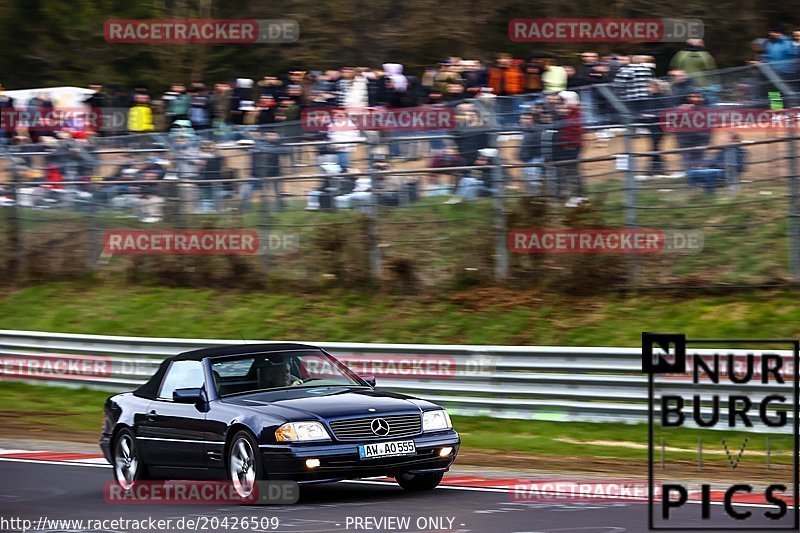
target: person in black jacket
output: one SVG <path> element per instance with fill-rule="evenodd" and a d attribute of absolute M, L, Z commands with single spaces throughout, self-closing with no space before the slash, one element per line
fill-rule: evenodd
<path fill-rule="evenodd" d="M 217 211 L 217 201 L 222 196 L 220 192 L 224 189 L 221 183 L 212 180 L 218 180 L 222 178 L 222 174 L 223 158 L 212 141 L 205 141 L 201 142 L 199 158 L 204 162 L 199 175 L 199 181 L 206 181 L 210 182 L 199 184 L 200 212 L 213 212 Z"/>
<path fill-rule="evenodd" d="M 289 153 L 290 149 L 282 144 L 280 135 L 275 131 L 263 133 L 261 138 L 256 140 L 252 158 L 252 174 L 254 181 L 243 186 L 243 208 L 246 199 L 255 191 L 267 190 L 267 194 L 274 195 L 277 208 L 281 209 L 283 205 L 282 200 L 282 192 L 280 180 L 267 179 L 281 177 L 281 155 Z"/>
<path fill-rule="evenodd" d="M 523 135 L 518 155 L 518 159 L 522 162 L 531 165 L 523 168 L 524 183 L 526 192 L 533 195 L 537 195 L 541 193 L 542 189 L 543 160 L 542 153 L 542 140 L 544 129 L 537 121 L 534 113 L 527 112 L 521 114 L 519 124 L 522 131 Z"/>
<path fill-rule="evenodd" d="M 664 111 L 671 107 L 671 97 L 668 84 L 660 80 L 654 79 L 649 81 L 648 88 L 649 96 L 643 103 L 643 111 L 640 118 L 646 126 L 650 143 L 650 150 L 655 153 L 651 156 L 650 166 L 647 177 L 665 177 L 665 167 L 663 159 L 660 153 L 662 142 L 665 134 L 661 123 Z"/>

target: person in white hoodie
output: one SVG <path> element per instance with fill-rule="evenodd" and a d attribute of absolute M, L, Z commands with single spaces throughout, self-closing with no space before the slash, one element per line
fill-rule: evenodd
<path fill-rule="evenodd" d="M 403 73 L 403 65 L 396 63 L 385 63 L 381 67 L 391 79 L 395 90 L 399 92 L 405 92 L 408 87 L 408 81 L 406 77 Z"/>
<path fill-rule="evenodd" d="M 350 87 L 350 89 L 344 96 L 344 101 L 345 107 L 350 108 L 362 109 L 368 107 L 369 103 L 368 96 L 368 80 L 361 69 L 358 69 Z"/>
<path fill-rule="evenodd" d="M 345 113 L 343 112 L 328 125 L 327 133 L 328 139 L 331 143 L 330 150 L 336 154 L 338 164 L 341 168 L 341 172 L 347 172 L 349 167 L 350 159 L 350 153 L 356 149 L 358 143 L 364 139 L 358 125 Z"/>

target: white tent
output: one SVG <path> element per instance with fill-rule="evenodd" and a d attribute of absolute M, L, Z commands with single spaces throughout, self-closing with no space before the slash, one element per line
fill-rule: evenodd
<path fill-rule="evenodd" d="M 56 87 L 10 90 L 4 91 L 3 94 L 13 98 L 15 107 L 19 109 L 24 109 L 29 99 L 35 96 L 45 96 L 52 101 L 55 109 L 83 109 L 85 106 L 84 102 L 94 91 L 85 88 L 65 86 L 63 87 Z"/>

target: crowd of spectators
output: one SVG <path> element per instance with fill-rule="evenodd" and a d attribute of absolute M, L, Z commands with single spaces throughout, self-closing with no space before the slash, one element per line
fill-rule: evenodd
<path fill-rule="evenodd" d="M 666 63 L 667 77 L 658 78 L 656 59 L 646 54 L 602 54 L 588 49 L 576 65 L 564 64 L 548 54 L 533 51 L 523 60 L 501 52 L 491 63 L 451 56 L 418 73 L 407 72 L 402 64 L 386 63 L 377 68 L 346 66 L 336 70 L 292 69 L 282 75 L 267 75 L 258 80 L 242 78 L 210 85 L 200 80 L 173 84 L 162 94 L 155 96 L 142 86 L 129 91 L 119 86 L 94 84 L 85 103 L 95 116 L 122 112 L 122 120 L 108 121 L 113 127 L 94 127 L 89 123 L 62 123 L 51 128 L 42 124 L 23 132 L 4 127 L 0 140 L 15 152 L 43 150 L 48 153 L 42 173 L 20 164 L 18 174 L 46 183 L 21 201 L 44 206 L 68 195 L 75 201 L 92 194 L 87 187 L 69 188 L 62 183 L 94 179 L 98 163 L 89 149 L 93 138 L 166 132 L 167 155 L 124 163 L 109 179 L 123 182 L 93 195 L 114 208 L 137 207 L 148 220 L 160 219 L 159 196 L 151 186 L 124 182 L 141 180 L 158 182 L 176 176 L 196 180 L 233 177 L 223 169 L 219 140 L 245 141 L 252 153 L 251 180 L 241 184 L 198 186 L 190 199 L 198 212 L 217 211 L 220 201 L 234 197 L 244 210 L 254 195 L 267 194 L 281 200 L 280 186 L 266 192 L 263 178 L 281 175 L 281 155 L 288 153 L 285 140 L 321 140 L 329 143 L 319 147 L 317 166 L 328 177 L 306 195 L 308 209 L 356 207 L 365 206 L 379 189 L 382 203 L 412 201 L 423 194 L 450 196 L 448 204 L 491 195 L 499 188 L 494 170 L 499 152 L 490 142 L 489 126 L 519 133 L 518 161 L 527 165 L 522 171 L 526 193 L 553 195 L 574 206 L 586 200 L 579 162 L 587 142 L 605 143 L 615 130 L 602 127 L 618 121 L 618 110 L 608 98 L 609 91 L 623 104 L 647 136 L 653 153 L 649 166 L 638 178 L 684 177 L 709 192 L 728 179 L 731 167 L 738 174 L 745 169 L 746 154 L 740 147 L 707 152 L 701 148 L 710 144 L 710 132 L 688 132 L 675 135 L 678 147 L 683 148 L 681 169 L 670 174 L 660 154 L 666 134 L 659 118 L 665 109 L 710 106 L 719 102 L 721 87 L 715 60 L 701 39 L 692 39 Z M 430 167 L 474 167 L 474 171 L 435 175 L 423 192 L 417 180 L 343 178 L 353 167 L 350 155 L 364 134 L 359 130 L 313 132 L 272 127 L 297 123 L 306 108 L 392 108 L 421 106 L 452 106 L 459 123 L 471 126 L 445 139 L 442 132 L 428 132 L 441 137 L 429 140 Z M 774 27 L 765 38 L 752 41 L 752 62 L 766 62 L 790 87 L 797 87 L 800 52 L 800 30 L 789 36 Z M 399 144 L 392 144 L 384 158 L 367 162 L 368 167 L 384 171 L 405 153 Z M 40 117 L 54 106 L 45 96 L 35 96 L 23 106 Z M 0 89 L 0 112 L 20 107 Z M 248 127 L 258 133 L 234 134 Z M 737 135 L 725 139 L 737 144 Z"/>

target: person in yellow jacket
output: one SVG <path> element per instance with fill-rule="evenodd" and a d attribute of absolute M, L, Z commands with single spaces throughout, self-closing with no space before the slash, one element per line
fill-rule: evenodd
<path fill-rule="evenodd" d="M 155 131 L 153 120 L 153 113 L 149 103 L 150 97 L 146 94 L 136 94 L 134 98 L 134 104 L 130 109 L 128 115 L 128 131 L 131 133 L 148 133 Z"/>

